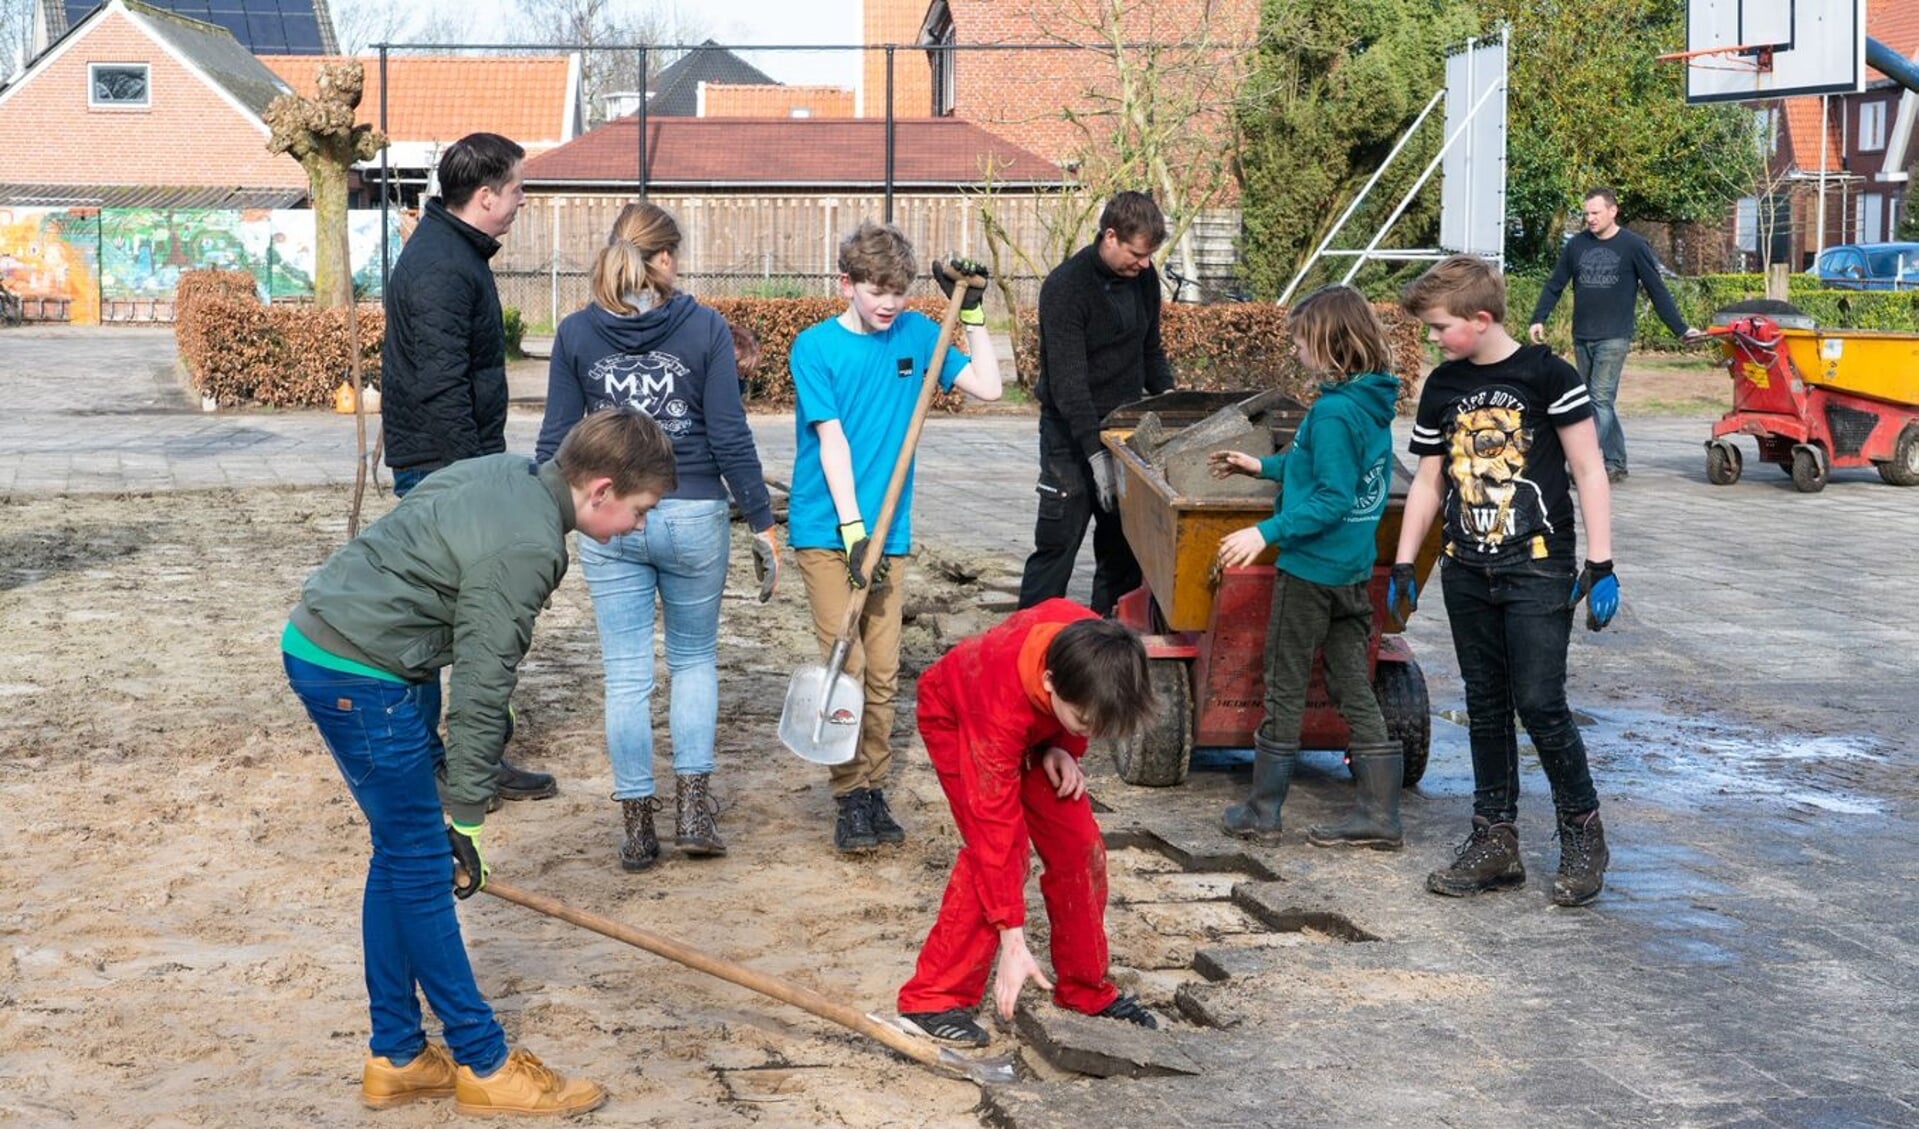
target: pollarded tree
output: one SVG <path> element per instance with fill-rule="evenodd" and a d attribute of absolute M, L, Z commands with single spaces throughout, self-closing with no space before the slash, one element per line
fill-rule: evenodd
<path fill-rule="evenodd" d="M 1315 247 L 1444 81 L 1445 50 L 1475 34 L 1477 20 L 1469 0 L 1264 0 L 1257 63 L 1239 98 L 1244 224 L 1241 265 L 1250 289 L 1264 297 L 1277 296 L 1307 253 Z M 1346 230 L 1356 232 L 1382 221 L 1439 145 L 1440 128 L 1430 118 Z M 1429 239 L 1437 215 L 1438 191 L 1427 190 L 1394 228 L 1394 245 Z"/>
<path fill-rule="evenodd" d="M 279 95 L 269 104 L 264 117 L 271 130 L 268 151 L 293 155 L 308 176 L 315 220 L 315 305 L 322 307 L 348 306 L 352 301 L 351 269 L 348 260 L 348 221 L 347 176 L 354 163 L 374 157 L 385 140 L 372 126 L 355 122 L 364 87 L 364 68 L 358 60 L 348 59 L 322 64 L 318 72 L 317 95 L 312 100 L 295 93 Z"/>

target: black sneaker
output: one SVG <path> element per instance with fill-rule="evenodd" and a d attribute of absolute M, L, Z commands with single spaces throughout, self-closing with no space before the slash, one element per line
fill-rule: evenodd
<path fill-rule="evenodd" d="M 968 1011 L 958 1008 L 940 1012 L 901 1013 L 902 1024 L 907 1030 L 941 1042 L 978 1047 L 986 1046 L 990 1041 L 990 1036 Z"/>
<path fill-rule="evenodd" d="M 496 777 L 496 794 L 502 799 L 515 801 L 544 799 L 558 795 L 557 783 L 554 775 L 521 769 L 502 758 Z"/>
<path fill-rule="evenodd" d="M 1525 871 L 1517 846 L 1516 828 L 1510 822 L 1493 823 L 1484 817 L 1474 816 L 1470 835 L 1456 850 L 1456 858 L 1449 867 L 1429 873 L 1426 887 L 1436 894 L 1459 897 L 1524 883 Z"/>
<path fill-rule="evenodd" d="M 1131 1023 L 1150 1030 L 1157 1030 L 1159 1025 L 1156 1017 L 1133 996 L 1122 994 L 1095 1015 L 1099 1017 L 1114 1019 Z"/>
<path fill-rule="evenodd" d="M 1597 809 L 1591 812 L 1560 819 L 1557 833 L 1561 846 L 1560 864 L 1552 887 L 1551 900 L 1559 906 L 1574 907 L 1587 905 L 1595 900 L 1603 888 L 1605 871 L 1609 863 L 1609 851 L 1605 841 L 1603 827 Z"/>
<path fill-rule="evenodd" d="M 875 832 L 868 804 L 863 790 L 857 790 L 844 796 L 836 797 L 838 811 L 834 835 L 834 845 L 840 852 L 859 852 L 875 849 L 880 843 Z"/>
<path fill-rule="evenodd" d="M 892 817 L 882 789 L 873 788 L 864 790 L 871 824 L 879 844 L 899 844 L 905 842 L 906 830 Z"/>

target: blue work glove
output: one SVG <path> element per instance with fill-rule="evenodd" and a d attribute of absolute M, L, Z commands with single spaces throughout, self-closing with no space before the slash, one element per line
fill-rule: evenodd
<path fill-rule="evenodd" d="M 1613 571 L 1613 564 L 1611 560 L 1597 562 L 1588 560 L 1576 580 L 1568 601 L 1568 608 L 1576 607 L 1583 597 L 1587 602 L 1587 626 L 1590 631 L 1599 632 L 1611 622 L 1619 607 L 1619 583 Z"/>
<path fill-rule="evenodd" d="M 1389 617 L 1397 628 L 1404 629 L 1408 620 L 1417 607 L 1418 587 L 1415 566 L 1411 563 L 1396 563 L 1390 569 L 1386 606 Z"/>
<path fill-rule="evenodd" d="M 454 892 L 459 899 L 468 898 L 483 887 L 488 876 L 488 869 L 481 852 L 482 825 L 468 825 L 455 822 L 447 827 L 449 841 L 456 865 Z M 462 883 L 462 871 L 466 879 Z"/>
<path fill-rule="evenodd" d="M 959 320 L 968 326 L 983 326 L 985 322 L 982 306 L 988 272 L 987 267 L 974 261 L 961 258 L 954 258 L 946 262 L 936 262 L 932 272 L 943 293 L 950 299 L 959 279 L 970 276 L 979 280 L 977 284 L 969 286 L 962 301 Z"/>

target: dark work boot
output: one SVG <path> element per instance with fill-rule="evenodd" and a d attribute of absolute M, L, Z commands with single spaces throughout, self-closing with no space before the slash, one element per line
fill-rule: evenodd
<path fill-rule="evenodd" d="M 864 789 L 857 789 L 847 795 L 836 797 L 837 813 L 833 845 L 841 852 L 861 852 L 875 849 L 879 844 Z"/>
<path fill-rule="evenodd" d="M 1353 811 L 1338 824 L 1310 827 L 1306 838 L 1314 845 L 1322 847 L 1357 846 L 1381 850 L 1400 850 L 1403 845 L 1403 831 L 1399 813 L 1400 795 L 1403 783 L 1403 747 L 1398 741 L 1387 744 L 1353 746 L 1348 754 L 1355 782 Z"/>
<path fill-rule="evenodd" d="M 1516 828 L 1511 822 L 1492 823 L 1484 817 L 1474 816 L 1470 835 L 1456 850 L 1456 858 L 1450 866 L 1430 873 L 1427 879 L 1427 888 L 1437 894 L 1459 897 L 1524 883 L 1525 877 L 1523 862 L 1518 851 Z"/>
<path fill-rule="evenodd" d="M 678 774 L 676 797 L 676 845 L 689 856 L 712 856 L 725 855 L 727 847 L 716 829 L 717 806 L 708 789 L 710 774 Z"/>
<path fill-rule="evenodd" d="M 1599 814 L 1596 810 L 1560 819 L 1557 833 L 1561 846 L 1561 856 L 1550 899 L 1556 904 L 1565 907 L 1585 906 L 1594 901 L 1603 888 L 1605 871 L 1609 863 L 1609 855 Z"/>
<path fill-rule="evenodd" d="M 621 801 L 625 838 L 619 852 L 621 868 L 632 873 L 647 869 L 658 860 L 661 850 L 654 823 L 654 814 L 661 809 L 661 801 L 654 796 L 638 799 Z"/>
<path fill-rule="evenodd" d="M 1281 809 L 1287 795 L 1300 748 L 1297 743 L 1285 744 L 1271 742 L 1256 733 L 1251 793 L 1245 801 L 1228 807 L 1221 816 L 1221 826 L 1229 834 L 1269 845 L 1280 842 L 1282 828 Z"/>
<path fill-rule="evenodd" d="M 906 837 L 905 829 L 895 819 L 890 811 L 882 788 L 873 788 L 866 790 L 869 817 L 877 840 L 882 844 L 902 844 Z"/>
<path fill-rule="evenodd" d="M 500 762 L 496 778 L 496 793 L 500 798 L 508 800 L 534 800 L 547 798 L 557 795 L 557 784 L 554 775 L 521 769 L 503 758 Z"/>

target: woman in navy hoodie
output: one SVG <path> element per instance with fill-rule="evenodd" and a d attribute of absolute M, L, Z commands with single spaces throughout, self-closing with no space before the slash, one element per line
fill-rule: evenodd
<path fill-rule="evenodd" d="M 603 544 L 582 539 L 579 556 L 595 609 L 605 673 L 605 725 L 616 800 L 621 803 L 625 837 L 618 856 L 624 870 L 644 870 L 659 858 L 650 699 L 655 682 L 653 641 L 656 598 L 665 608 L 665 653 L 670 679 L 670 732 L 677 785 L 676 844 L 690 856 L 725 854 L 709 789 L 718 707 L 717 637 L 730 545 L 729 487 L 754 532 L 753 550 L 762 601 L 770 599 L 779 571 L 774 521 L 754 439 L 745 420 L 730 328 L 720 315 L 676 289 L 680 230 L 670 213 L 641 202 L 623 209 L 592 273 L 593 303 L 561 321 L 551 355 L 546 411 L 536 450 L 539 460 L 549 459 L 571 427 L 587 414 L 615 406 L 635 406 L 654 418 L 673 440 L 679 486 L 650 513 L 643 528 Z"/>

